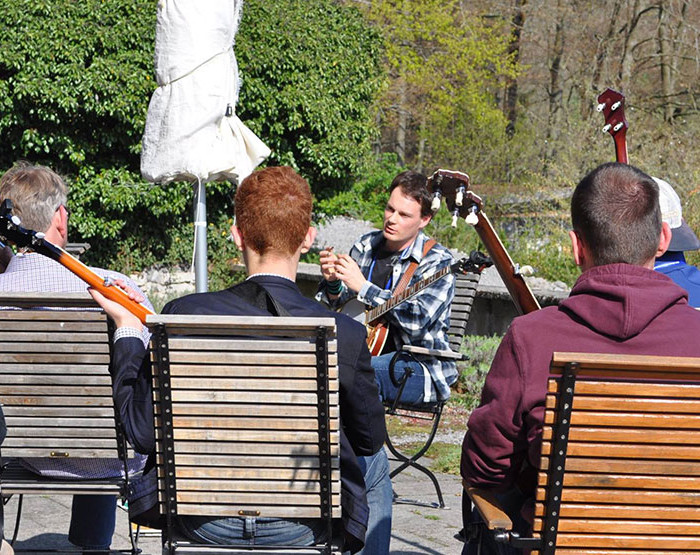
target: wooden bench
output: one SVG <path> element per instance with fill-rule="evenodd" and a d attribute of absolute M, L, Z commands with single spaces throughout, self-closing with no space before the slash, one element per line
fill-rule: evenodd
<path fill-rule="evenodd" d="M 538 477 L 533 538 L 518 538 L 512 533 L 510 520 L 498 507 L 488 491 L 470 489 L 469 493 L 489 528 L 497 538 L 512 545 L 545 553 L 614 554 L 655 554 L 700 552 L 700 358 L 607 355 L 574 353 L 554 353 L 547 394 L 541 465 Z"/>
<path fill-rule="evenodd" d="M 401 404 L 400 397 L 405 381 L 399 388 L 397 399 L 392 402 L 385 403 L 387 414 L 393 416 L 431 420 L 431 426 L 420 446 L 411 453 L 405 453 L 395 446 L 387 432 L 386 444 L 389 450 L 400 464 L 390 472 L 391 479 L 410 467 L 423 473 L 433 482 L 438 502 L 427 502 L 395 495 L 393 502 L 438 508 L 444 508 L 445 504 L 441 488 L 435 475 L 418 461 L 430 448 L 437 432 L 445 401 L 420 406 Z M 390 371 L 393 375 L 393 367 L 400 352 L 419 355 L 428 355 L 441 360 L 463 361 L 467 358 L 460 351 L 480 278 L 479 272 L 455 273 L 455 295 L 450 310 L 450 327 L 448 332 L 449 350 L 430 350 L 419 346 L 406 345 L 395 355 L 390 364 Z"/>
<path fill-rule="evenodd" d="M 337 349 L 333 318 L 149 315 L 147 324 L 151 327 L 156 436 L 160 510 L 167 523 L 162 535 L 165 553 L 244 553 L 249 547 L 194 544 L 179 537 L 174 516 L 195 515 L 217 517 L 246 516 L 325 519 L 329 541 L 311 548 L 290 548 L 301 553 L 335 553 L 331 540 L 334 521 L 340 518 L 339 431 Z"/>
<path fill-rule="evenodd" d="M 54 461 L 90 462 L 97 458 L 120 459 L 123 466 L 128 456 L 126 443 L 117 430 L 109 370 L 110 356 L 109 321 L 88 294 L 4 294 L 0 295 L 0 396 L 7 427 L 7 436 L 1 446 L 2 466 L 0 473 L 0 486 L 3 496 L 20 495 L 29 494 L 55 495 L 64 494 L 93 494 L 120 495 L 125 492 L 126 479 L 121 477 L 99 479 L 55 478 L 39 476 L 20 463 L 19 459 L 38 458 L 41 466 Z M 17 537 L 21 513 L 19 509 L 13 538 Z"/>

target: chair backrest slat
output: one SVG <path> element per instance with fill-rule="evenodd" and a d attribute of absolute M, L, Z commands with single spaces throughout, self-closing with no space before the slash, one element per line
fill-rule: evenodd
<path fill-rule="evenodd" d="M 475 297 L 478 284 L 480 278 L 480 274 L 471 272 L 464 274 L 455 274 L 455 295 L 451 306 L 450 315 L 450 327 L 448 332 L 450 348 L 455 352 L 459 352 L 466 329 Z"/>
<path fill-rule="evenodd" d="M 0 296 L 0 343 L 0 397 L 9 433 L 2 446 L 3 457 L 64 457 L 118 458 L 118 446 L 109 370 L 110 350 L 107 318 L 88 295 L 63 295 L 16 294 Z"/>
<path fill-rule="evenodd" d="M 154 392 L 160 501 L 162 514 L 194 515 L 218 517 L 247 515 L 287 518 L 323 518 L 322 489 L 330 482 L 331 518 L 340 518 L 338 373 L 334 319 L 330 318 L 256 318 L 229 316 L 206 318 L 168 315 L 148 317 L 153 332 Z M 324 481 L 322 450 L 319 425 L 328 431 L 330 439 L 329 482 Z M 327 393 L 319 390 L 319 373 L 327 364 Z M 321 329 L 328 339 L 320 351 L 317 339 Z M 328 408 L 320 408 L 319 399 L 328 396 Z"/>
<path fill-rule="evenodd" d="M 693 358 L 555 353 L 548 385 L 541 463 L 536 500 L 535 535 L 545 536 L 549 526 L 556 526 L 556 553 L 571 549 L 590 553 L 613 546 L 621 552 L 658 553 L 673 550 L 700 550 L 700 358 Z M 565 388 L 573 388 L 573 402 L 569 405 Z M 561 479 L 561 499 L 552 499 Z M 557 450 L 564 451 L 563 463 L 557 461 Z M 556 439 L 563 440 L 557 448 Z"/>

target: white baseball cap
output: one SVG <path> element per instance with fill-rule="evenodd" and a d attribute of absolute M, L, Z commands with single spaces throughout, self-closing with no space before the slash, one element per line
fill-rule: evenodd
<path fill-rule="evenodd" d="M 700 249 L 700 240 L 686 223 L 682 216 L 682 210 L 680 198 L 670 184 L 664 180 L 659 178 L 653 177 L 659 188 L 659 201 L 661 210 L 662 220 L 670 225 L 672 236 L 668 251 L 688 251 Z"/>

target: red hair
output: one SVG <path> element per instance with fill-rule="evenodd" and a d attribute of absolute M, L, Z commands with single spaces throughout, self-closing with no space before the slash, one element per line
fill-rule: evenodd
<path fill-rule="evenodd" d="M 253 173 L 243 180 L 237 190 L 234 201 L 234 208 L 237 226 L 241 232 L 246 245 L 261 255 L 272 252 L 290 256 L 294 254 L 303 242 L 311 222 L 312 199 L 308 182 L 288 166 L 265 168 Z"/>

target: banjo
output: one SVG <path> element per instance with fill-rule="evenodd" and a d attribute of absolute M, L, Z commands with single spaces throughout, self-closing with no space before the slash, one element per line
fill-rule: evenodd
<path fill-rule="evenodd" d="M 458 219 L 463 219 L 475 228 L 476 232 L 488 251 L 511 297 L 516 309 L 520 315 L 529 313 L 540 308 L 539 303 L 522 276 L 519 266 L 514 263 L 483 210 L 483 200 L 470 189 L 470 178 L 466 173 L 455 171 L 439 169 L 428 179 L 430 192 L 434 195 L 433 210 L 437 211 L 440 207 L 443 198 L 453 217 L 452 225 L 456 227 Z"/>
<path fill-rule="evenodd" d="M 628 164 L 628 153 L 626 139 L 626 133 L 628 126 L 624 111 L 625 97 L 619 92 L 609 88 L 598 96 L 597 101 L 598 101 L 597 110 L 603 113 L 605 120 L 603 131 L 608 133 L 613 137 L 616 153 L 616 161 L 622 163 Z"/>

